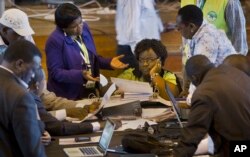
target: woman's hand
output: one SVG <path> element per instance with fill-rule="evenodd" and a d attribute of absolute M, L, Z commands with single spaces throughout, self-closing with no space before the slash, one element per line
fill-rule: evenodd
<path fill-rule="evenodd" d="M 113 57 L 110 64 L 113 69 L 123 69 L 128 67 L 129 65 L 130 64 L 125 64 L 120 61 L 120 59 L 124 57 L 124 55 L 118 55 L 120 56 Z"/>
<path fill-rule="evenodd" d="M 92 77 L 91 72 L 87 70 L 83 70 L 82 75 L 83 73 L 83 77 L 87 80 L 96 82 L 97 80 L 99 83 L 100 79 L 99 77 Z"/>
<path fill-rule="evenodd" d="M 160 59 L 157 59 L 155 63 L 155 64 L 150 71 L 150 76 L 152 76 L 157 73 L 159 74 L 161 70 L 162 66 L 161 68 L 161 63 Z"/>

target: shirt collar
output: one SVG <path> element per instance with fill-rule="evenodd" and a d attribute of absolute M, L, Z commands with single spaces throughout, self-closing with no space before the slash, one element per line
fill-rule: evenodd
<path fill-rule="evenodd" d="M 18 78 L 19 81 L 27 90 L 28 88 L 29 87 L 27 83 L 22 80 L 23 79 Z"/>
<path fill-rule="evenodd" d="M 202 30 L 208 23 L 206 20 L 203 20 L 203 22 L 199 29 L 197 31 L 192 38 L 193 39 L 197 38 L 200 33 Z"/>
<path fill-rule="evenodd" d="M 12 74 L 13 74 L 15 73 L 11 70 L 1 65 L 0 64 L 0 68 L 1 68 L 11 73 Z"/>
<path fill-rule="evenodd" d="M 28 89 L 28 84 L 18 77 L 17 78 L 13 71 L 1 65 L 0 64 L 0 68 L 1 68 L 9 72 L 15 76 L 18 80 L 23 87 L 24 85 L 24 88 Z"/>

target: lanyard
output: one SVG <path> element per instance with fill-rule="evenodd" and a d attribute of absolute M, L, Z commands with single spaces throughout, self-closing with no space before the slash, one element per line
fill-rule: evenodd
<path fill-rule="evenodd" d="M 88 52 L 88 51 L 84 43 L 83 42 L 81 37 L 78 38 L 80 38 L 80 42 L 77 40 L 75 40 L 78 45 L 80 48 L 82 53 L 80 53 L 86 64 L 89 65 L 90 63 Z"/>

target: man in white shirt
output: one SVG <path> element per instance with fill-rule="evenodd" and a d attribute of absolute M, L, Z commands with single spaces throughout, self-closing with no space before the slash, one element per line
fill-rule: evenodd
<path fill-rule="evenodd" d="M 213 25 L 208 23 L 203 20 L 203 14 L 201 10 L 201 9 L 194 5 L 187 5 L 182 8 L 178 11 L 178 15 L 176 20 L 177 24 L 177 28 L 178 30 L 185 39 L 190 39 L 189 47 L 190 49 L 187 54 L 187 58 L 189 58 L 195 55 L 201 54 L 207 56 L 211 62 L 215 64 L 215 66 L 217 66 L 223 62 L 224 58 L 232 54 L 236 54 L 236 52 L 232 44 L 228 38 L 227 37 L 224 31 L 219 30 L 214 26 Z M 190 86 L 189 89 L 189 94 L 187 102 L 190 104 L 191 95 L 195 89 L 194 86 Z"/>

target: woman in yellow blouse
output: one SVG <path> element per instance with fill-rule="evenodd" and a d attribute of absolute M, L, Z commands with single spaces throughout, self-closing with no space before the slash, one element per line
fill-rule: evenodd
<path fill-rule="evenodd" d="M 178 79 L 175 74 L 169 71 L 162 68 L 168 55 L 166 48 L 161 42 L 161 41 L 154 39 L 144 39 L 137 44 L 135 48 L 135 56 L 139 64 L 140 65 L 136 68 L 130 68 L 126 70 L 121 74 L 118 77 L 120 78 L 139 81 L 148 82 L 152 83 L 153 87 L 158 89 L 159 93 L 159 95 L 163 98 L 167 100 L 169 100 L 169 98 L 166 93 L 165 90 L 165 85 L 168 85 L 175 97 L 177 97 L 181 91 L 181 87 Z"/>

